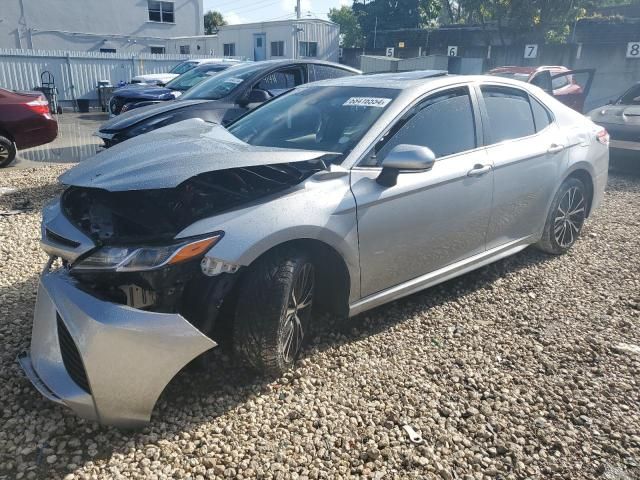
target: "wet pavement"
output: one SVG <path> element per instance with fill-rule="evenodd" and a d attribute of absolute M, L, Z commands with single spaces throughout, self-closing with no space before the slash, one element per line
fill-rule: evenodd
<path fill-rule="evenodd" d="M 102 140 L 92 135 L 98 130 L 101 124 L 108 120 L 108 114 L 98 111 L 88 113 L 66 113 L 56 116 L 59 129 L 58 137 L 52 143 L 19 151 L 15 160 L 8 168 L 29 168 L 52 164 L 67 163 L 76 163 L 92 156 L 102 144 Z"/>

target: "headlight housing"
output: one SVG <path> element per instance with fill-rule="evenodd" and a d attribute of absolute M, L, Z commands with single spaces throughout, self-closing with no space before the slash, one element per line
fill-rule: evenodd
<path fill-rule="evenodd" d="M 202 255 L 217 243 L 222 237 L 223 233 L 218 233 L 211 236 L 195 240 L 191 239 L 170 245 L 133 247 L 118 247 L 108 246 L 99 249 L 73 266 L 73 270 L 107 270 L 119 272 L 128 272 L 147 271 L 183 262 L 194 259 Z"/>

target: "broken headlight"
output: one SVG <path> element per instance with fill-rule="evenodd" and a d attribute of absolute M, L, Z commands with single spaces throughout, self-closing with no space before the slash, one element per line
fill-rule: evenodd
<path fill-rule="evenodd" d="M 199 257 L 216 244 L 222 237 L 222 233 L 202 239 L 185 241 L 171 245 L 166 246 L 124 247 L 103 247 L 81 261 L 72 268 L 79 270 L 111 270 L 119 272 L 145 271 L 179 263 Z"/>

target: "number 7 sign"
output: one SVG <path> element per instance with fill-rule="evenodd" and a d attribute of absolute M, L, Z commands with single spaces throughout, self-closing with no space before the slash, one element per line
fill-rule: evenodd
<path fill-rule="evenodd" d="M 536 44 L 525 45 L 524 56 L 525 59 L 530 59 L 537 58 L 538 54 L 538 45 Z"/>

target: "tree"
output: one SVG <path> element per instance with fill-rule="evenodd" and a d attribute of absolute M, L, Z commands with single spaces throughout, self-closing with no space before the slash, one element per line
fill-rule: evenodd
<path fill-rule="evenodd" d="M 372 35 L 375 29 L 380 30 L 398 30 L 422 28 L 427 26 L 438 17 L 441 6 L 440 0 L 354 0 L 353 10 L 359 22 L 361 30 L 368 36 Z"/>
<path fill-rule="evenodd" d="M 226 25 L 227 23 L 220 12 L 209 10 L 204 16 L 204 26 L 206 35 L 211 35 L 217 32 L 218 27 Z"/>
<path fill-rule="evenodd" d="M 362 47 L 363 41 L 362 32 L 356 15 L 351 7 L 347 6 L 343 6 L 340 8 L 331 8 L 329 12 L 328 17 L 332 22 L 336 23 L 340 26 L 341 38 L 341 45 L 346 48 L 357 48 Z"/>

